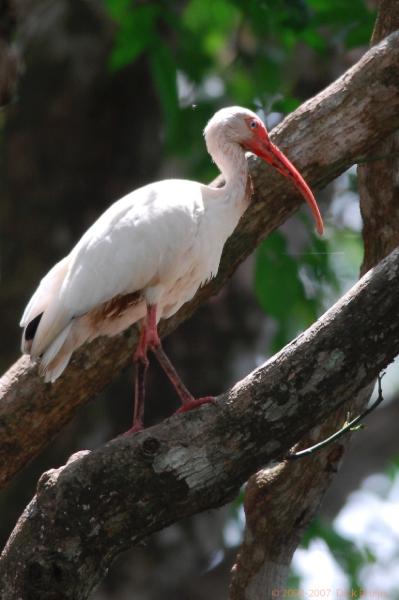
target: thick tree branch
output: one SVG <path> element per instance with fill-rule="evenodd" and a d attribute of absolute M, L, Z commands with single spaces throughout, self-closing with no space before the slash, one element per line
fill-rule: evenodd
<path fill-rule="evenodd" d="M 249 375 L 218 400 L 216 406 L 208 406 L 184 415 L 176 415 L 164 423 L 135 435 L 123 436 L 92 452 L 75 454 L 66 466 L 46 472 L 40 479 L 36 495 L 20 519 L 1 557 L 0 572 L 4 598 L 36 597 L 45 600 L 51 598 L 85 599 L 116 554 L 157 530 L 185 516 L 222 504 L 234 495 L 249 475 L 267 463 L 280 457 L 309 430 L 363 389 L 399 353 L 399 320 L 396 315 L 399 298 L 399 248 L 366 276 L 315 324 L 264 365 Z M 333 468 L 337 457 L 332 453 L 328 460 Z"/>
<path fill-rule="evenodd" d="M 351 69 L 331 86 L 303 105 L 274 130 L 272 138 L 293 160 L 313 186 L 321 187 L 330 181 L 373 147 L 375 143 L 399 126 L 399 74 L 396 66 L 399 60 L 399 33 L 392 35 L 380 45 L 370 51 Z M 104 388 L 129 361 L 136 338 L 134 331 L 115 338 L 98 340 L 78 352 L 63 377 L 53 385 L 44 384 L 26 357 L 16 362 L 0 380 L 0 435 L 2 456 L 7 456 L 0 466 L 0 486 L 5 484 L 28 460 L 35 456 L 73 415 L 77 407 Z M 168 333 L 194 312 L 198 305 L 211 295 L 217 293 L 239 264 L 267 234 L 277 227 L 300 206 L 301 201 L 283 179 L 255 160 L 251 160 L 251 172 L 255 188 L 254 202 L 243 218 L 238 229 L 227 244 L 217 278 L 199 292 L 191 303 L 184 306 L 178 314 L 163 324 L 163 334 Z"/>
<path fill-rule="evenodd" d="M 360 205 L 363 221 L 364 257 L 361 271 L 364 273 L 376 264 L 399 244 L 399 213 L 398 209 L 399 193 L 397 182 L 397 174 L 399 170 L 399 132 L 395 132 L 380 141 L 373 151 L 377 156 L 386 157 L 376 161 L 372 161 L 358 166 L 358 181 L 361 200 Z M 399 28 L 399 4 L 393 0 L 382 0 L 381 3 L 372 38 L 372 44 L 378 44 L 385 36 Z"/>

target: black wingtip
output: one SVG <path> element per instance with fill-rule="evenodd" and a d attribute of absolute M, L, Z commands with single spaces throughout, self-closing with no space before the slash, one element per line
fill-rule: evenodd
<path fill-rule="evenodd" d="M 29 323 L 26 327 L 24 334 L 24 337 L 26 341 L 32 341 L 34 337 L 41 319 L 43 314 L 44 313 L 41 313 L 38 315 L 33 319 Z"/>

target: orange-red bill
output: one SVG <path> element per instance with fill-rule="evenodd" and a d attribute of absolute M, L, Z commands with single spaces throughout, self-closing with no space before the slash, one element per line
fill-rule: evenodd
<path fill-rule="evenodd" d="M 258 140 L 256 144 L 250 149 L 266 162 L 278 170 L 283 175 L 292 181 L 302 194 L 309 206 L 312 212 L 316 224 L 316 228 L 319 234 L 323 234 L 324 228 L 322 217 L 315 198 L 311 190 L 299 172 L 284 154 L 268 139 L 264 140 Z"/>

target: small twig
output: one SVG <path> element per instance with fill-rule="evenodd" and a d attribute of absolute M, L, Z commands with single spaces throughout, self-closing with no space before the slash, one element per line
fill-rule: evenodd
<path fill-rule="evenodd" d="M 332 443 L 348 432 L 352 432 L 357 431 L 363 428 L 363 424 L 357 425 L 362 420 L 369 414 L 384 400 L 382 392 L 382 386 L 381 382 L 383 377 L 385 376 L 385 372 L 382 373 L 378 375 L 378 396 L 375 402 L 371 404 L 368 408 L 350 422 L 345 424 L 341 429 L 322 441 L 306 449 L 296 452 L 291 452 L 285 457 L 288 459 L 296 459 L 311 455 L 312 454 Z"/>

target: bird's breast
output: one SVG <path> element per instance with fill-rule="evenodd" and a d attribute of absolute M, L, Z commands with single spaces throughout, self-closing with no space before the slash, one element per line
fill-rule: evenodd
<path fill-rule="evenodd" d="M 163 281 L 164 291 L 159 301 L 160 307 L 160 315 L 163 318 L 168 318 L 178 311 L 181 306 L 193 298 L 199 288 L 216 275 L 218 268 L 223 247 L 221 243 L 216 244 L 203 236 L 198 232 L 191 246 L 180 259 L 176 261 L 173 271 L 173 276 L 170 276 Z"/>

